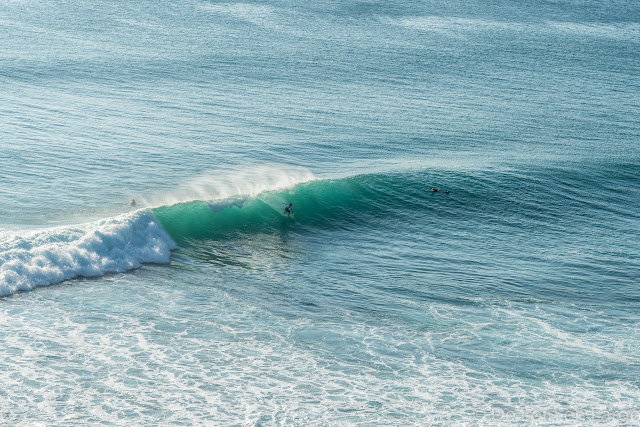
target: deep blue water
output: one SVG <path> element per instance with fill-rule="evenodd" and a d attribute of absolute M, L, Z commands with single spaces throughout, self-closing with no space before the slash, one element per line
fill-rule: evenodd
<path fill-rule="evenodd" d="M 611 425 L 640 423 L 640 55 L 640 5 L 632 1 L 312 2 L 268 1 L 252 3 L 186 2 L 24 1 L 0 4 L 0 338 L 0 419 L 3 424 L 206 425 Z M 293 203 L 293 218 L 283 216 L 283 202 Z"/>

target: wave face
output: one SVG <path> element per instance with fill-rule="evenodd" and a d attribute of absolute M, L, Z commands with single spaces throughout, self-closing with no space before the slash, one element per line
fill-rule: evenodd
<path fill-rule="evenodd" d="M 634 166 L 623 164 L 557 168 L 535 167 L 517 170 L 507 168 L 491 170 L 475 169 L 428 169 L 369 173 L 334 179 L 317 179 L 284 189 L 268 190 L 251 194 L 240 193 L 210 201 L 204 198 L 155 208 L 153 212 L 174 241 L 181 246 L 195 240 L 213 240 L 280 229 L 282 225 L 292 223 L 284 214 L 284 203 L 293 203 L 293 219 L 300 230 L 314 230 L 367 228 L 372 233 L 396 232 L 407 233 L 415 226 L 421 235 L 430 227 L 470 228 L 470 232 L 479 225 L 501 227 L 500 232 L 516 232 L 517 228 L 539 226 L 567 231 L 567 223 L 594 227 L 601 221 L 624 220 L 628 213 L 624 208 L 636 198 Z M 591 216 L 585 217 L 584 208 L 590 208 Z M 431 192 L 431 187 L 437 187 L 441 191 Z"/>
<path fill-rule="evenodd" d="M 39 286 L 44 286 L 77 277 L 94 277 L 110 273 L 121 272 L 140 267 L 142 263 L 169 263 L 171 250 L 176 248 L 175 244 L 164 230 L 150 211 L 137 212 L 78 226 L 60 227 L 24 234 L 8 233 L 0 236 L 0 296 L 6 296 L 19 291 L 27 291 Z"/>
<path fill-rule="evenodd" d="M 181 245 L 194 240 L 211 240 L 224 239 L 240 233 L 249 234 L 277 229 L 283 224 L 291 223 L 290 218 L 284 216 L 284 203 L 293 202 L 293 214 L 291 218 L 301 225 L 320 228 L 335 225 L 337 220 L 342 220 L 343 225 L 357 220 L 348 216 L 358 202 L 362 203 L 356 211 L 362 211 L 373 200 L 367 200 L 366 195 L 358 191 L 362 189 L 356 179 L 316 181 L 302 184 L 287 190 L 267 191 L 254 196 L 237 196 L 210 202 L 200 200 L 155 208 L 154 213 L 160 222 L 173 239 Z"/>
<path fill-rule="evenodd" d="M 253 195 L 239 195 L 212 201 L 198 200 L 159 207 L 153 210 L 159 221 L 175 242 L 181 247 L 195 244 L 199 241 L 218 241 L 280 231 L 284 228 L 294 227 L 297 232 L 312 234 L 337 229 L 348 230 L 365 226 L 371 233 L 378 233 L 386 229 L 390 218 L 402 218 L 406 208 L 427 208 L 430 202 L 425 198 L 424 173 L 373 173 L 333 179 L 316 179 L 283 189 L 269 190 Z M 293 203 L 293 214 L 288 218 L 284 213 L 284 203 Z"/>

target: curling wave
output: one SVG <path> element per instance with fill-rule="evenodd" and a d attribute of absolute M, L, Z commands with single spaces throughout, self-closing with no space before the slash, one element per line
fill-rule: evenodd
<path fill-rule="evenodd" d="M 379 176 L 362 176 L 338 179 L 326 179 L 300 183 L 286 189 L 267 190 L 255 195 L 239 195 L 211 201 L 197 200 L 158 207 L 153 210 L 155 215 L 168 233 L 180 246 L 188 245 L 190 241 L 209 240 L 224 240 L 229 237 L 241 234 L 252 234 L 279 230 L 292 224 L 292 219 L 297 225 L 319 229 L 342 227 L 350 227 L 364 222 L 371 214 L 381 214 L 392 202 L 394 192 L 387 191 L 384 196 L 373 193 L 378 191 L 391 190 L 386 184 L 384 175 Z M 293 214 L 290 218 L 284 215 L 284 203 L 293 203 Z"/>

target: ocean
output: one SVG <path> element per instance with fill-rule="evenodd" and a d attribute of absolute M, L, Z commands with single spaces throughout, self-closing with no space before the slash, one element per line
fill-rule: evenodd
<path fill-rule="evenodd" d="M 314 1 L 264 0 L 253 2 L 180 1 L 8 0 L 0 4 L 0 417 L 1 425 L 252 425 L 348 426 L 355 425 L 639 425 L 640 414 L 640 3 L 629 0 Z M 284 215 L 284 203 L 292 203 L 292 217 Z"/>

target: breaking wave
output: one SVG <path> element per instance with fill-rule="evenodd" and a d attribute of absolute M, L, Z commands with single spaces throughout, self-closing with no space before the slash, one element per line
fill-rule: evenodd
<path fill-rule="evenodd" d="M 111 273 L 122 272 L 140 267 L 142 263 L 169 263 L 171 250 L 176 248 L 175 244 L 150 211 L 139 211 L 112 218 L 80 225 L 59 227 L 22 234 L 16 233 L 7 233 L 0 236 L 0 296 L 7 296 L 20 291 L 28 291 L 38 286 L 44 286 L 77 277 L 93 277 Z"/>

